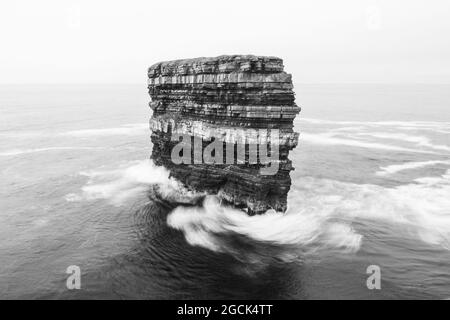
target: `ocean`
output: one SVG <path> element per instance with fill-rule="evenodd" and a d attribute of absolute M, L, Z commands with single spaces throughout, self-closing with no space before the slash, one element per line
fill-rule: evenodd
<path fill-rule="evenodd" d="M 238 210 L 221 205 L 213 195 L 206 197 L 202 207 L 170 207 L 151 196 L 152 185 L 159 184 L 176 196 L 176 187 L 165 169 L 156 166 L 149 160 L 152 148 L 148 120 L 151 114 L 146 85 L 0 85 L 0 299 L 380 299 L 450 299 L 450 85 L 329 84 L 325 85 L 295 84 L 296 100 L 302 111 L 295 121 L 295 131 L 300 133 L 299 146 L 290 153 L 294 168 L 286 213 L 267 212 L 263 215 L 249 216 Z M 66 285 L 68 266 L 78 266 L 81 271 L 81 289 L 69 290 Z M 374 266 L 380 269 L 380 288 L 369 288 L 368 281 Z"/>

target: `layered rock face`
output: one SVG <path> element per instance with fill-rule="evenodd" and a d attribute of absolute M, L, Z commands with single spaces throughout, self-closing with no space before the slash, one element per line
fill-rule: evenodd
<path fill-rule="evenodd" d="M 161 62 L 150 67 L 148 71 L 148 85 L 153 113 L 150 123 L 153 145 L 152 158 L 156 164 L 164 166 L 170 170 L 172 176 L 191 189 L 215 194 L 234 206 L 245 209 L 249 214 L 262 213 L 270 209 L 285 212 L 287 204 L 287 196 L 291 183 L 289 172 L 294 169 L 288 157 L 290 151 L 297 145 L 298 134 L 293 131 L 293 120 L 301 109 L 295 104 L 291 76 L 284 71 L 282 60 L 275 57 L 247 56 L 221 56 L 214 58 L 202 58 Z"/>

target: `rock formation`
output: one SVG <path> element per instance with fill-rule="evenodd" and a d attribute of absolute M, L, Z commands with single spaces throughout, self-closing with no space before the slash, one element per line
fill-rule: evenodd
<path fill-rule="evenodd" d="M 172 176 L 181 182 L 189 189 L 215 194 L 225 201 L 237 207 L 245 209 L 249 214 L 262 213 L 271 208 L 282 212 L 286 211 L 288 193 L 291 183 L 289 172 L 294 169 L 288 157 L 289 152 L 297 145 L 298 134 L 293 131 L 293 121 L 300 109 L 294 102 L 294 95 L 291 75 L 284 72 L 282 60 L 278 58 L 246 55 L 212 57 L 170 61 L 158 63 L 148 69 L 148 87 L 151 98 L 150 106 L 153 112 L 150 122 L 153 146 L 152 158 L 156 164 L 164 166 L 170 170 Z"/>

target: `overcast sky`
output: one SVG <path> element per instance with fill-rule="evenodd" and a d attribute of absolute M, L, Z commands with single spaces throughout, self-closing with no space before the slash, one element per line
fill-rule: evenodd
<path fill-rule="evenodd" d="M 306 83 L 379 82 L 450 83 L 450 0 L 349 0 L 269 1 L 253 0 L 225 1 L 171 1 L 167 0 L 151 1 L 39 0 L 1 0 L 0 5 L 0 83 L 142 83 L 146 81 L 146 68 L 155 62 L 180 58 L 234 54 L 276 55 L 284 59 L 286 70 L 294 75 L 295 82 Z"/>

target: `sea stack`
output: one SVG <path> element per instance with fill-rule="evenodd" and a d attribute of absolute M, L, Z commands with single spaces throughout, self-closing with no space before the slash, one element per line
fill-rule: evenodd
<path fill-rule="evenodd" d="M 171 176 L 181 182 L 189 189 L 216 195 L 226 203 L 242 209 L 251 214 L 262 214 L 270 208 L 283 213 L 287 206 L 287 195 L 291 185 L 290 172 L 293 168 L 288 156 L 290 151 L 298 144 L 298 134 L 293 131 L 293 121 L 300 109 L 295 103 L 291 74 L 284 72 L 283 62 L 280 58 L 248 55 L 232 55 L 209 58 L 201 58 L 178 60 L 156 63 L 148 69 L 148 87 L 151 98 L 150 107 L 154 111 L 150 121 L 151 137 L 153 145 L 152 158 L 156 164 L 166 167 L 170 172 Z"/>

